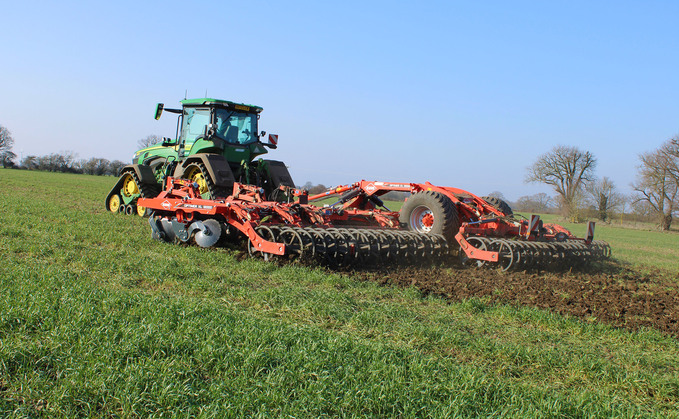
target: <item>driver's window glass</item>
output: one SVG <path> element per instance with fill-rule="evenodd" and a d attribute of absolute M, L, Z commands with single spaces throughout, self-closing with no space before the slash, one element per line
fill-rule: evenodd
<path fill-rule="evenodd" d="M 257 118 L 255 114 L 251 114 L 240 112 L 231 111 L 223 109 L 218 109 L 216 113 L 216 134 L 230 144 L 239 144 L 243 145 L 252 143 L 258 140 L 256 134 L 257 130 Z"/>

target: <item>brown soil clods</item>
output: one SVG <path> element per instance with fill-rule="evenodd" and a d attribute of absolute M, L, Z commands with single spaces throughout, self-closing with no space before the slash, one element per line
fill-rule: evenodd
<path fill-rule="evenodd" d="M 568 272 L 564 273 L 550 272 L 504 272 L 488 269 L 462 269 L 454 267 L 425 269 L 406 268 L 387 272 L 365 272 L 358 275 L 383 283 L 417 287 L 426 295 L 431 294 L 438 295 L 453 301 L 460 301 L 474 297 L 481 298 L 491 303 L 502 303 L 520 306 L 531 306 L 550 310 L 555 312 L 604 322 L 615 326 L 633 330 L 643 327 L 654 328 L 672 336 L 679 337 L 679 281 L 670 279 L 661 273 L 656 274 L 646 274 L 627 268 L 609 265 L 604 272 L 593 273 L 583 272 Z"/>

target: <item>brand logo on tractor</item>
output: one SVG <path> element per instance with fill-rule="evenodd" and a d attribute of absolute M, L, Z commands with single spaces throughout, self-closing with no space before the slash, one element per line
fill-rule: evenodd
<path fill-rule="evenodd" d="M 169 210 L 171 207 L 171 203 L 169 201 L 165 200 L 166 201 L 163 201 L 161 205 L 162 205 L 162 207 Z"/>
<path fill-rule="evenodd" d="M 369 183 L 365 188 L 367 192 L 371 193 L 375 191 L 376 189 L 375 185 L 373 183 Z"/>

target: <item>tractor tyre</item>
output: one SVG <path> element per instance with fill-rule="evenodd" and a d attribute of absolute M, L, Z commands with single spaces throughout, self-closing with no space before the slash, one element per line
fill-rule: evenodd
<path fill-rule="evenodd" d="M 448 197 L 441 193 L 433 191 L 423 191 L 411 195 L 404 204 L 400 212 L 399 220 L 402 224 L 406 224 L 409 230 L 424 234 L 438 234 L 443 235 L 450 244 L 456 243 L 454 237 L 459 230 L 460 224 L 457 211 L 453 203 Z"/>
<path fill-rule="evenodd" d="M 203 199 L 209 199 L 224 198 L 229 196 L 231 193 L 224 188 L 216 186 L 207 169 L 202 162 L 196 162 L 187 166 L 183 173 L 182 178 L 187 179 L 199 185 L 197 186 L 200 194 Z"/>
<path fill-rule="evenodd" d="M 507 216 L 512 215 L 513 211 L 509 205 L 503 200 L 495 197 L 486 196 L 481 198 L 493 207 L 498 210 L 502 212 Z"/>

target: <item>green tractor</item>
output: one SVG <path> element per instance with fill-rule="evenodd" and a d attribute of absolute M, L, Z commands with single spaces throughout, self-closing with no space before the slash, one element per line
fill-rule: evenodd
<path fill-rule="evenodd" d="M 156 106 L 155 120 L 159 119 L 163 111 L 178 114 L 176 139 L 163 138 L 162 143 L 152 145 L 136 152 L 131 165 L 125 166 L 121 171 L 119 180 L 106 197 L 105 205 L 109 211 L 146 216 L 146 209 L 136 205 L 138 197 L 151 198 L 157 196 L 162 189 L 167 176 L 188 179 L 196 183 L 203 198 L 212 199 L 227 197 L 232 194 L 234 182 L 262 187 L 268 199 L 281 201 L 289 199 L 288 190 L 295 186 L 284 162 L 256 158 L 268 152 L 265 147 L 276 149 L 278 136 L 269 135 L 269 143 L 263 143 L 261 139 L 267 134 L 263 131 L 258 134 L 258 121 L 262 107 L 209 98 L 181 100 L 182 109 L 168 109 L 161 103 Z"/>

